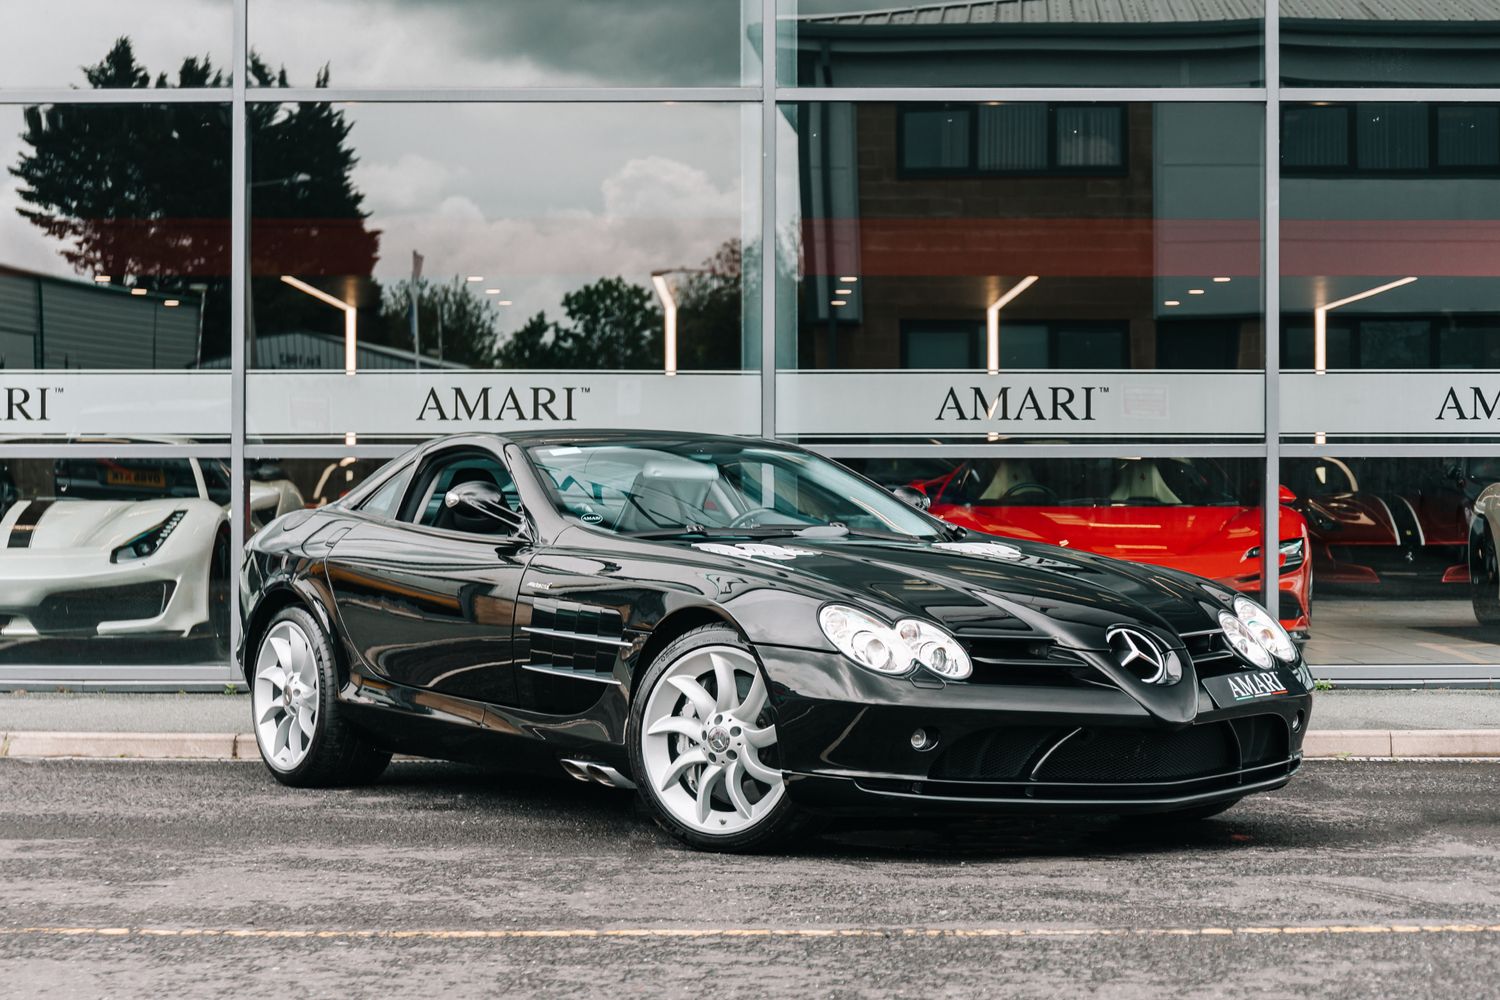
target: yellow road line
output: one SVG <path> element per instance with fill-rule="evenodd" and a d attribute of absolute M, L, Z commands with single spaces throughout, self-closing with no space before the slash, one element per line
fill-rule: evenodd
<path fill-rule="evenodd" d="M 1124 937 L 1206 937 L 1288 935 L 1500 934 L 1500 924 L 1465 923 L 1128 928 L 1004 927 L 950 928 L 931 927 L 747 928 L 376 929 L 167 928 L 163 927 L 0 927 L 0 936 L 186 938 L 200 937 L 269 940 L 295 939 L 486 940 L 637 938 L 656 939 L 751 938 L 1077 938 Z"/>

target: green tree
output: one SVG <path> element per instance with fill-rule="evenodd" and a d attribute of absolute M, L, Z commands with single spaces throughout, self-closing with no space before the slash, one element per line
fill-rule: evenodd
<path fill-rule="evenodd" d="M 404 280 L 384 287 L 380 317 L 386 342 L 398 344 L 409 350 L 415 350 L 410 333 L 410 308 L 415 287 L 422 356 L 479 369 L 494 367 L 498 357 L 498 318 L 495 307 L 485 298 L 470 292 L 471 285 L 461 277 L 444 283 Z"/>
<path fill-rule="evenodd" d="M 26 107 L 22 151 L 10 173 L 19 179 L 20 215 L 61 244 L 60 254 L 79 275 L 106 274 L 116 281 L 203 302 L 204 356 L 229 354 L 231 122 L 225 106 L 196 104 L 66 104 Z M 379 295 L 369 278 L 378 252 L 378 234 L 366 228 L 361 196 L 349 178 L 356 159 L 347 142 L 350 125 L 342 111 L 326 104 L 250 105 L 248 138 L 251 148 L 252 274 L 269 275 L 256 302 L 256 316 L 279 327 L 338 327 L 337 312 L 278 283 L 277 274 L 333 275 L 356 280 L 356 299 L 378 305 Z M 163 73 L 154 78 L 137 60 L 129 37 L 120 37 L 99 64 L 83 68 L 85 82 L 95 89 L 223 86 L 229 78 L 206 58 L 184 58 L 174 80 Z M 260 86 L 288 86 L 284 71 L 274 73 L 253 54 L 249 73 Z M 315 84 L 328 84 L 326 66 Z"/>

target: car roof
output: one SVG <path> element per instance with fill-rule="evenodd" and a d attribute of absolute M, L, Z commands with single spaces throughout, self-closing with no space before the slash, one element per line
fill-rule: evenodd
<path fill-rule="evenodd" d="M 555 445 L 618 444 L 722 443 L 737 446 L 748 444 L 772 444 L 785 446 L 783 442 L 775 442 L 751 437 L 707 434 L 687 431 L 555 428 L 557 429 L 518 431 L 492 435 L 495 439 L 512 442 L 523 447 Z"/>

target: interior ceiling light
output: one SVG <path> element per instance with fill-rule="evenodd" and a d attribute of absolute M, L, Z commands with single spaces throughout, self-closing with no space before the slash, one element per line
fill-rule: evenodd
<path fill-rule="evenodd" d="M 93 281 L 96 283 L 109 283 L 111 279 L 108 275 L 99 274 L 94 276 Z"/>
<path fill-rule="evenodd" d="M 1216 283 L 1227 283 L 1231 281 L 1231 278 L 1226 276 L 1218 276 L 1211 279 Z"/>
<path fill-rule="evenodd" d="M 842 276 L 838 278 L 839 282 L 850 284 L 855 283 L 860 279 L 855 276 Z"/>
<path fill-rule="evenodd" d="M 180 306 L 180 301 L 176 299 L 168 299 L 162 304 L 168 308 Z"/>
<path fill-rule="evenodd" d="M 830 301 L 832 306 L 843 306 L 847 304 L 847 300 L 839 299 L 834 299 Z"/>
<path fill-rule="evenodd" d="M 999 314 L 1001 309 L 1039 280 L 1039 275 L 1029 275 L 1024 277 L 987 307 L 986 312 L 986 373 L 993 375 L 998 374 L 1000 357 L 999 336 Z"/>
<path fill-rule="evenodd" d="M 1205 293 L 1205 289 L 1189 289 L 1188 292 L 1189 295 L 1201 295 Z"/>
<path fill-rule="evenodd" d="M 501 292 L 499 288 L 485 288 L 485 294 L 490 295 L 497 295 Z"/>
<path fill-rule="evenodd" d="M 130 294 L 134 296 L 143 296 L 147 294 L 147 289 L 138 287 L 136 288 L 132 288 Z"/>
<path fill-rule="evenodd" d="M 835 294 L 840 295 L 848 295 L 852 294 L 853 289 L 847 288 L 838 288 L 834 290 Z"/>
<path fill-rule="evenodd" d="M 473 283 L 481 282 L 483 280 L 483 276 L 477 275 L 469 275 L 466 279 L 468 282 Z"/>
<path fill-rule="evenodd" d="M 1164 305 L 1168 307 L 1175 307 L 1181 304 L 1179 300 L 1165 300 Z"/>

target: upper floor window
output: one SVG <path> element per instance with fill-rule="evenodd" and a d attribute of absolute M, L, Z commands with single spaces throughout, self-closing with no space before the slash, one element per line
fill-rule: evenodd
<path fill-rule="evenodd" d="M 1127 135 L 1123 105 L 1087 104 L 990 103 L 986 104 L 902 106 L 898 120 L 899 169 L 902 176 L 977 176 L 1066 174 L 1121 174 L 1125 170 Z"/>
<path fill-rule="evenodd" d="M 1355 104 L 1311 104 L 1286 107 L 1282 116 L 1282 173 L 1292 176 L 1339 175 L 1463 174 L 1500 175 L 1500 104 L 1385 103 L 1363 102 Z"/>

